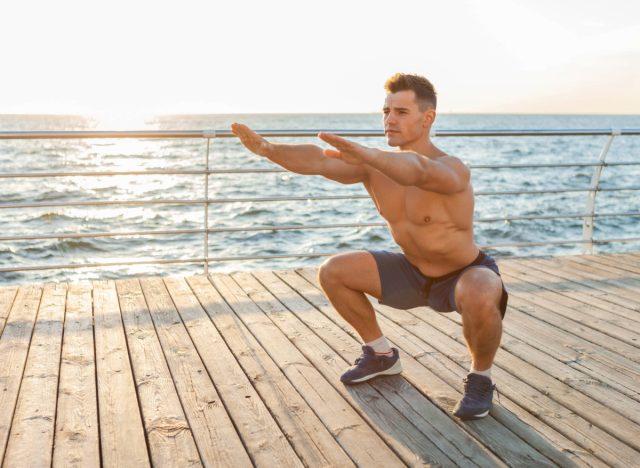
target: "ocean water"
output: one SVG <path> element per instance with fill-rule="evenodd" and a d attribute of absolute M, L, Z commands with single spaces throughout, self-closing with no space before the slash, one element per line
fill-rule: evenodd
<path fill-rule="evenodd" d="M 73 206 L 73 202 L 91 200 L 204 199 L 204 177 L 187 175 L 127 176 L 20 178 L 0 178 L 0 203 L 69 202 L 70 206 L 58 208 L 1 208 L 0 214 L 3 236 L 28 236 L 57 233 L 187 229 L 203 229 L 204 209 L 201 205 L 97 206 Z M 0 140 L 0 173 L 83 171 L 132 171 L 158 169 L 204 169 L 206 144 L 200 139 L 76 139 L 68 140 Z M 203 235 L 130 236 L 94 238 L 0 241 L 0 268 L 10 267 L 203 257 Z M 209 234 L 209 255 L 215 257 L 341 252 L 357 249 L 395 249 L 386 227 L 216 233 Z M 469 164 L 596 162 L 608 136 L 551 136 L 547 137 L 435 137 L 435 144 Z M 209 207 L 210 228 L 324 224 L 383 221 L 370 200 L 303 201 L 289 201 L 215 204 Z M 227 129 L 232 121 L 241 121 L 257 129 L 380 129 L 382 120 L 378 114 L 277 114 L 269 115 L 188 115 L 155 117 L 129 128 L 174 130 Z M 286 173 L 213 174 L 209 180 L 209 198 L 292 196 L 302 197 L 366 193 L 360 185 L 341 185 L 321 178 Z M 435 130 L 492 129 L 573 129 L 640 128 L 640 116 L 439 115 Z M 563 168 L 553 167 L 528 169 L 473 169 L 472 176 L 475 192 L 506 190 L 544 190 L 589 187 L 594 167 Z M 476 218 L 585 213 L 588 192 L 476 197 Z M 582 218 L 550 220 L 475 222 L 476 241 L 481 245 L 582 239 Z M 178 264 L 9 272 L 0 272 L 0 284 L 124 277 L 132 275 L 194 274 L 203 272 L 203 265 Z M 100 128 L 100 121 L 78 116 L 0 116 L 0 130 L 84 130 Z M 273 164 L 247 152 L 235 139 L 212 139 L 210 161 L 212 169 L 277 168 Z M 637 215 L 596 218 L 594 236 L 597 240 L 640 237 Z M 210 263 L 210 271 L 289 268 L 319 265 L 321 258 L 298 258 Z M 598 192 L 597 213 L 640 212 L 640 191 Z M 582 253 L 582 245 L 552 245 L 537 247 L 508 247 L 488 249 L 495 256 L 561 255 Z M 640 166 L 605 167 L 600 186 L 604 188 L 639 186 Z M 640 161 L 640 136 L 619 136 L 613 141 L 607 162 Z M 595 245 L 594 252 L 637 250 L 638 242 Z M 384 137 L 357 138 L 363 144 L 386 148 Z M 316 138 L 280 138 L 282 142 L 321 144 Z"/>

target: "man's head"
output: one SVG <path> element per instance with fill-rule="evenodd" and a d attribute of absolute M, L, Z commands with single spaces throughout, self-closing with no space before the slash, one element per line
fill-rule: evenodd
<path fill-rule="evenodd" d="M 387 93 L 383 110 L 385 131 L 389 146 L 397 146 L 403 149 L 410 149 L 416 142 L 427 139 L 431 126 L 435 119 L 435 111 L 437 103 L 436 93 L 432 84 L 425 78 L 419 75 L 397 73 L 387 80 L 384 87 Z"/>
<path fill-rule="evenodd" d="M 384 87 L 388 94 L 396 93 L 402 91 L 406 91 L 410 90 L 414 92 L 416 102 L 421 111 L 425 111 L 429 108 L 435 110 L 437 106 L 437 101 L 436 92 L 431 82 L 421 75 L 411 74 L 396 73 L 387 80 Z"/>

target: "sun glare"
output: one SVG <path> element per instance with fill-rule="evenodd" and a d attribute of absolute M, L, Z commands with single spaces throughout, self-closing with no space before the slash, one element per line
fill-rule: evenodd
<path fill-rule="evenodd" d="M 93 112 L 88 117 L 95 125 L 94 130 L 139 130 L 150 129 L 150 123 L 146 123 L 152 120 L 152 116 L 143 112 L 138 112 L 134 110 L 129 110 L 126 112 L 119 112 L 103 111 Z"/>

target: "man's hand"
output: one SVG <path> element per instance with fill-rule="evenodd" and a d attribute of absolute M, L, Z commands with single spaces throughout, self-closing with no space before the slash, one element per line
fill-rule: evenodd
<path fill-rule="evenodd" d="M 245 147 L 254 153 L 267 158 L 273 150 L 273 145 L 255 132 L 245 125 L 237 123 L 233 123 L 231 126 L 232 133 L 237 136 Z"/>
<path fill-rule="evenodd" d="M 319 138 L 334 147 L 336 149 L 324 149 L 323 154 L 328 157 L 341 160 L 347 163 L 355 165 L 370 163 L 375 158 L 376 150 L 371 148 L 366 147 L 336 135 L 322 132 L 318 134 Z"/>

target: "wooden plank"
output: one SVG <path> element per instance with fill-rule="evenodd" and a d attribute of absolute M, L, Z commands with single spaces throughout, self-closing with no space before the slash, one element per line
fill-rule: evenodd
<path fill-rule="evenodd" d="M 535 367 L 503 350 L 498 353 L 493 369 L 495 379 L 502 393 L 517 401 L 522 406 L 527 408 L 546 422 L 588 450 L 592 450 L 609 463 L 626 465 L 640 454 L 634 448 L 639 444 L 632 434 L 637 433 L 637 426 L 629 421 L 545 374 Z M 448 348 L 452 356 L 460 355 L 466 351 L 460 325 L 441 314 L 434 313 L 422 307 L 408 311 L 423 324 L 412 327 L 418 335 L 427 338 L 438 349 L 444 350 Z M 403 316 L 392 309 L 385 309 L 386 315 L 395 314 L 394 321 L 403 320 Z"/>
<path fill-rule="evenodd" d="M 190 428 L 188 424 L 151 319 L 141 288 L 137 280 L 116 280 L 116 285 L 136 387 L 148 444 L 152 466 L 172 466 L 177 463 L 196 466 L 201 465 L 201 460 Z"/>
<path fill-rule="evenodd" d="M 338 381 L 340 376 L 349 365 L 323 341 L 312 333 L 281 305 L 271 297 L 270 301 L 246 295 L 230 277 L 214 275 L 213 280 L 216 287 L 225 289 L 245 301 L 252 300 L 264 313 L 294 344 L 300 351 L 352 405 L 370 424 L 378 433 L 399 455 L 407 463 L 415 463 L 416 457 L 423 463 L 447 465 L 453 461 L 427 437 L 420 430 L 409 417 L 398 410 L 378 391 L 369 384 L 345 388 L 347 387 Z M 401 385 L 400 379 L 396 377 L 397 385 Z"/>
<path fill-rule="evenodd" d="M 506 332 L 513 336 L 520 337 L 531 345 L 568 365 L 602 382 L 614 382 L 614 387 L 619 391 L 633 398 L 637 398 L 637 382 L 640 377 L 640 364 L 601 347 L 597 344 L 578 337 L 579 331 L 571 333 L 529 316 L 530 311 L 538 309 L 534 306 L 521 306 L 521 310 L 514 305 L 510 311 L 514 318 Z"/>
<path fill-rule="evenodd" d="M 503 395 L 500 404 L 494 406 L 489 416 L 481 421 L 461 422 L 456 418 L 455 422 L 464 426 L 467 431 L 497 454 L 511 466 L 541 465 L 545 463 L 535 449 L 561 466 L 571 466 L 574 460 L 586 465 L 597 466 L 601 463 L 587 451 L 577 446 L 573 441 L 552 429 L 513 403 Z M 399 348 L 404 368 L 403 376 L 435 402 L 449 414 L 460 397 L 461 380 L 469 368 L 460 366 L 435 349 L 405 328 L 399 326 L 384 315 L 379 313 L 378 318 L 386 336 Z M 315 286 L 315 292 L 287 272 L 277 274 L 300 293 L 335 323 L 346 331 L 354 333 L 349 325 L 344 322 L 330 305 L 319 288 L 315 270 L 305 269 L 299 272 L 310 284 Z M 418 320 L 404 313 L 405 319 L 418 324 Z M 467 358 L 466 351 L 460 354 L 461 359 Z"/>
<path fill-rule="evenodd" d="M 599 337 L 600 341 L 589 331 L 584 331 L 584 336 L 579 336 L 582 328 L 579 324 L 564 325 L 561 318 L 553 317 L 553 310 L 537 304 L 534 300 L 521 302 L 515 294 L 510 297 L 515 318 L 509 332 L 520 332 L 520 336 L 532 345 L 568 365 L 612 386 L 618 391 L 636 399 L 638 395 L 635 383 L 638 371 L 640 357 L 633 347 L 629 351 L 624 343 L 609 344 L 614 339 L 605 335 Z M 540 320 L 541 314 L 545 315 L 544 320 Z M 616 348 L 622 348 L 620 354 Z M 591 338 L 585 341 L 585 337 Z"/>
<path fill-rule="evenodd" d="M 623 275 L 627 272 L 633 272 L 637 277 L 638 269 L 637 267 L 638 263 L 638 257 L 634 252 L 620 254 L 592 255 L 587 257 L 590 264 L 597 266 L 601 266 L 599 265 L 615 268 Z"/>
<path fill-rule="evenodd" d="M 601 344 L 605 348 L 627 356 L 636 360 L 640 360 L 640 334 L 635 329 L 639 324 L 633 321 L 622 318 L 614 317 L 601 309 L 577 301 L 564 295 L 538 287 L 535 283 L 536 275 L 524 275 L 517 271 L 502 271 L 501 272 L 509 290 L 510 298 L 509 303 L 523 305 L 528 304 L 537 306 L 530 312 L 533 316 L 559 327 L 561 318 L 566 318 L 572 321 L 562 323 L 573 324 L 570 328 L 579 327 L 580 336 L 592 342 Z M 538 277 L 538 281 L 546 279 Z"/>
<path fill-rule="evenodd" d="M 33 328 L 42 292 L 42 286 L 37 285 L 20 286 L 12 306 L 0 340 L 0 388 L 0 461 L 4 458 L 10 430 L 30 343 Z"/>
<path fill-rule="evenodd" d="M 280 443 L 279 437 L 282 431 L 306 466 L 354 466 L 350 459 L 273 362 L 256 341 L 246 334 L 240 334 L 237 327 L 228 330 L 224 340 L 184 279 L 165 278 L 165 284 L 195 345 L 216 385 L 222 399 L 236 425 L 241 432 L 249 433 L 244 436 L 250 451 L 259 453 L 265 447 L 277 447 Z M 271 412 L 280 429 L 270 418 Z M 272 440 L 277 436 L 278 440 L 273 445 Z"/>
<path fill-rule="evenodd" d="M 608 311 L 613 314 L 623 314 L 626 318 L 637 319 L 637 311 L 632 314 L 626 313 L 626 310 L 621 310 L 617 307 L 612 307 L 612 304 L 623 308 L 623 309 L 629 309 L 629 299 L 627 296 L 629 287 L 629 283 L 625 283 L 599 275 L 593 274 L 586 270 L 580 265 L 576 263 L 572 263 L 568 258 L 561 259 L 549 259 L 531 260 L 527 262 L 528 266 L 544 272 L 552 270 L 554 275 L 559 276 L 573 283 L 578 283 L 587 287 L 585 291 L 590 298 L 595 297 L 609 302 Z"/>
<path fill-rule="evenodd" d="M 640 255 L 638 255 L 638 252 L 628 252 L 620 254 L 611 254 L 603 255 L 601 260 L 600 257 L 594 258 L 594 262 L 599 262 L 597 263 L 605 262 L 608 264 L 613 264 L 618 265 L 618 267 L 626 269 L 629 266 L 636 268 L 638 263 L 640 260 Z"/>
<path fill-rule="evenodd" d="M 640 300 L 640 283 L 639 270 L 635 264 L 626 262 L 629 260 L 612 259 L 596 261 L 592 260 L 593 255 L 586 258 L 581 256 L 571 259 L 572 265 L 579 264 L 582 272 L 584 272 L 605 278 L 606 283 L 621 287 L 627 291 L 627 296 L 635 306 L 637 306 Z M 637 318 L 640 320 L 640 313 Z M 633 308 L 637 311 L 637 307 Z"/>
<path fill-rule="evenodd" d="M 637 423 L 640 421 L 640 408 L 638 404 L 638 395 L 630 393 L 629 395 L 615 388 L 605 379 L 597 380 L 590 375 L 582 372 L 582 367 L 572 367 L 573 361 L 565 362 L 553 357 L 553 354 L 549 354 L 533 347 L 528 339 L 530 335 L 509 333 L 504 336 L 502 347 L 514 355 L 524 360 L 557 379 L 633 421 Z M 514 330 L 511 325 L 510 330 Z"/>
<path fill-rule="evenodd" d="M 635 422 L 640 424 L 640 397 L 635 386 L 631 384 L 634 380 L 630 379 L 626 386 L 618 383 L 620 375 L 590 358 L 598 351 L 591 351 L 581 346 L 580 342 L 544 323 L 534 320 L 525 313 L 518 309 L 515 304 L 510 304 L 509 314 L 515 319 L 508 322 L 504 329 L 503 348 L 552 376 Z M 453 313 L 449 317 L 461 326 L 461 318 Z M 522 310 L 530 311 L 531 307 Z"/>
<path fill-rule="evenodd" d="M 633 290 L 640 287 L 640 279 L 635 275 L 630 275 L 629 272 L 616 268 L 598 264 L 590 261 L 588 256 L 576 256 L 563 259 L 563 270 L 569 272 L 577 277 L 582 282 L 588 282 L 594 286 L 610 294 L 615 294 L 622 298 L 628 298 L 633 302 L 637 301 L 637 297 Z"/>
<path fill-rule="evenodd" d="M 522 260 L 517 262 L 515 261 L 501 262 L 501 271 L 515 271 L 532 279 L 538 287 L 556 292 L 581 303 L 585 304 L 585 308 L 593 307 L 602 310 L 605 318 L 609 317 L 613 324 L 617 318 L 631 320 L 634 324 L 637 320 L 638 312 L 629 307 L 627 302 L 613 299 L 617 302 L 610 302 L 611 295 L 595 288 L 598 286 L 584 284 L 573 276 L 557 269 L 540 270 L 533 265 L 532 260 Z"/>
<path fill-rule="evenodd" d="M 316 413 L 357 466 L 402 466 L 402 462 L 350 406 L 264 314 L 245 298 L 233 294 L 226 288 L 222 288 L 226 301 L 237 308 L 236 313 L 229 307 L 205 277 L 191 277 L 188 281 L 205 309 L 224 338 L 231 330 L 238 329 L 237 333 L 247 335 L 251 334 L 266 351 L 309 405 Z"/>
<path fill-rule="evenodd" d="M 18 291 L 18 286 L 0 287 L 0 337 L 3 330 L 10 310 Z"/>
<path fill-rule="evenodd" d="M 79 282 L 68 286 L 59 380 L 53 460 L 53 465 L 62 467 L 75 466 L 79 467 L 100 466 L 99 431 L 98 423 L 93 331 L 92 298 L 91 284 L 87 282 Z"/>
<path fill-rule="evenodd" d="M 101 452 L 101 461 L 103 466 L 128 466 L 144 467 L 151 466 L 131 367 L 127 350 L 127 345 L 114 281 L 93 281 L 93 291 L 97 382 Z"/>
<path fill-rule="evenodd" d="M 229 406 L 235 408 L 237 396 L 228 400 L 219 394 L 211 379 L 224 381 L 230 377 L 224 374 L 208 373 L 184 325 L 162 280 L 158 278 L 146 278 L 140 280 L 144 295 L 179 396 L 204 464 L 208 466 L 228 466 L 236 462 L 239 466 L 251 466 L 250 455 L 255 463 L 267 466 L 297 466 L 298 459 L 286 442 L 275 424 L 267 425 L 268 418 L 261 412 L 256 416 L 248 404 L 244 409 L 248 411 L 236 423 L 246 445 L 246 450 L 227 412 Z M 238 384 L 237 392 L 246 391 L 243 395 L 258 400 L 257 395 Z M 272 441 L 264 436 L 265 430 L 275 430 Z M 208 349 L 207 352 L 217 353 L 219 349 Z M 275 451 L 270 450 L 271 444 L 279 449 Z M 256 437 L 252 439 L 252 430 L 256 432 Z"/>
<path fill-rule="evenodd" d="M 32 338 L 10 434 L 4 461 L 4 466 L 50 466 L 53 448 L 54 422 L 55 418 L 62 331 L 64 319 L 66 292 L 66 284 L 47 284 L 44 289 Z"/>
<path fill-rule="evenodd" d="M 426 436 L 458 466 L 477 464 L 481 466 L 495 466 L 500 464 L 499 460 L 446 415 L 405 380 L 392 378 L 373 381 L 371 385 L 375 388 L 399 410 L 409 418 Z M 272 272 L 254 272 L 255 278 L 245 273 L 234 274 L 233 277 L 253 300 L 259 304 L 273 303 L 276 298 L 286 309 L 276 303 L 267 312 L 277 320 L 290 321 L 287 310 L 312 330 L 333 349 L 337 350 L 344 358 L 360 352 L 360 343 L 338 327 L 306 301 Z"/>

